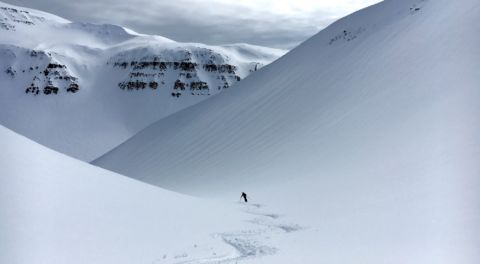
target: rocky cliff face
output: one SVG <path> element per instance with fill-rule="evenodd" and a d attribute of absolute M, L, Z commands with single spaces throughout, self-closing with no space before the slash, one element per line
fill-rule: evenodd
<path fill-rule="evenodd" d="M 125 91 L 137 91 L 146 89 L 155 90 L 159 89 L 168 90 L 172 97 L 178 98 L 183 95 L 208 96 L 230 87 L 241 80 L 238 66 L 232 64 L 226 56 L 207 48 L 193 48 L 194 52 L 189 49 L 178 49 L 173 52 L 167 49 L 157 54 L 135 56 L 136 51 L 122 52 L 113 56 L 105 62 L 105 67 L 111 67 L 122 76 L 118 80 L 114 80 L 119 89 Z M 59 62 L 55 57 L 61 55 L 50 52 L 23 48 L 0 44 L 0 52 L 4 59 L 0 64 L 3 69 L 4 78 L 16 79 L 23 83 L 29 81 L 25 87 L 16 87 L 19 89 L 23 88 L 26 94 L 35 95 L 55 95 L 63 92 L 75 93 L 80 91 L 79 77 L 74 75 L 66 64 Z M 253 62 L 244 67 L 244 71 L 253 72 L 264 65 L 258 62 Z"/>
<path fill-rule="evenodd" d="M 118 87 L 122 90 L 127 91 L 166 89 L 172 97 L 178 98 L 185 95 L 202 96 L 208 96 L 230 87 L 241 80 L 238 71 L 238 66 L 234 65 L 229 62 L 229 58 L 221 54 L 210 49 L 202 48 L 194 48 L 193 51 L 190 49 L 185 49 L 177 50 L 175 54 L 170 53 L 167 50 L 162 53 L 143 56 L 136 58 L 124 53 L 115 56 L 106 63 L 121 72 L 127 77 L 118 81 Z M 261 64 L 254 62 L 248 69 L 249 73 L 255 71 Z"/>
<path fill-rule="evenodd" d="M 17 48 L 0 45 L 0 54 L 2 54 L 5 61 L 3 67 L 6 68 L 3 73 L 7 76 L 5 78 L 18 79 L 22 82 L 30 82 L 24 89 L 26 94 L 37 96 L 42 95 L 53 95 L 65 92 L 68 93 L 75 93 L 79 91 L 80 87 L 78 83 L 78 78 L 72 75 L 67 66 L 55 60 L 51 53 L 47 52 Z"/>

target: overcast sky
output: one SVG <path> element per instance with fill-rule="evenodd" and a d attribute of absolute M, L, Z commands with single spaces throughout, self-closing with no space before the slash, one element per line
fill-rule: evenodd
<path fill-rule="evenodd" d="M 188 42 L 200 42 L 210 44 L 225 44 L 242 42 L 273 47 L 290 48 L 310 37 L 336 19 L 362 8 L 381 1 L 379 0 L 318 0 L 314 1 L 298 0 L 130 0 L 2 0 L 12 4 L 38 9 L 55 14 L 74 21 L 117 24 L 128 27 L 140 33 L 155 34 L 170 38 L 177 41 Z"/>

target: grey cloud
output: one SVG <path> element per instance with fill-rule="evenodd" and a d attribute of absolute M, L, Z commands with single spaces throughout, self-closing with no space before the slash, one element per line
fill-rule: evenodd
<path fill-rule="evenodd" d="M 311 36 L 330 23 L 332 14 L 320 11 L 312 12 L 301 17 L 289 17 L 260 11 L 245 7 L 232 8 L 224 5 L 206 5 L 200 1 L 185 0 L 167 1 L 128 0 L 124 1 L 106 0 L 91 0 L 75 1 L 53 0 L 6 0 L 11 4 L 29 7 L 52 13 L 74 21 L 115 24 L 125 26 L 141 33 L 161 35 L 181 42 L 200 42 L 210 44 L 221 44 L 242 42 L 266 46 L 284 48 L 291 48 Z"/>

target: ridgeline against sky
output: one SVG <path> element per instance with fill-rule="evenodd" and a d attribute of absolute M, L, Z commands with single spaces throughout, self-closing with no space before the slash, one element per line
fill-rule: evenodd
<path fill-rule="evenodd" d="M 279 0 L 242 1 L 212 0 L 201 1 L 189 0 L 165 1 L 130 0 L 123 1 L 105 0 L 86 0 L 81 2 L 58 0 L 5 0 L 9 3 L 42 10 L 61 16 L 73 21 L 85 21 L 97 23 L 107 23 L 125 26 L 133 29 L 141 33 L 156 34 L 184 42 L 199 42 L 209 44 L 247 43 L 280 48 L 291 48 L 313 35 L 335 20 L 347 14 L 380 1 L 376 0 L 323 0 L 315 1 L 299 0 L 295 1 Z"/>

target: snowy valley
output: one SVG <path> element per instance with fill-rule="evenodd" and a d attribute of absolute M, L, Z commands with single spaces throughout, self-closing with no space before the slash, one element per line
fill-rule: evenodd
<path fill-rule="evenodd" d="M 480 259 L 480 198 L 480 141 L 479 36 L 480 1 L 474 0 L 386 0 L 340 19 L 289 52 L 243 44 L 220 46 L 178 43 L 161 37 L 142 35 L 121 27 L 72 23 L 57 17 L 23 8 L 22 19 L 2 11 L 0 65 L 6 70 L 0 73 L 0 137 L 3 146 L 0 155 L 0 263 L 31 264 L 140 263 L 153 264 L 248 263 L 277 264 L 281 263 L 476 264 Z M 44 33 L 25 38 L 31 26 L 46 28 Z M 65 42 L 69 33 L 77 36 L 77 43 Z M 242 192 L 248 193 L 248 204 L 239 199 Z M 54 27 L 58 38 L 50 39 Z"/>

